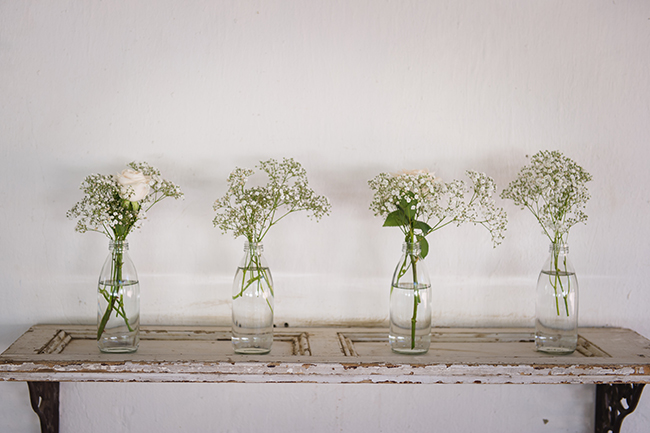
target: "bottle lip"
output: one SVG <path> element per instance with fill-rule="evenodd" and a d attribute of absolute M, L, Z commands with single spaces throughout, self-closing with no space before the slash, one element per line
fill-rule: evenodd
<path fill-rule="evenodd" d="M 263 251 L 263 242 L 253 242 L 245 241 L 244 246 L 244 251 L 252 250 L 256 250 Z"/>
<path fill-rule="evenodd" d="M 404 242 L 403 244 L 402 251 L 404 252 L 411 251 L 415 253 L 417 253 L 421 252 L 421 248 L 419 242 Z"/>
<path fill-rule="evenodd" d="M 128 240 L 110 240 L 109 244 L 109 248 L 112 249 L 120 248 L 121 249 L 127 249 L 129 248 L 129 244 Z"/>
<path fill-rule="evenodd" d="M 555 243 L 551 242 L 549 246 L 549 252 L 559 251 L 562 252 L 568 253 L 569 251 L 569 247 L 567 243 Z"/>

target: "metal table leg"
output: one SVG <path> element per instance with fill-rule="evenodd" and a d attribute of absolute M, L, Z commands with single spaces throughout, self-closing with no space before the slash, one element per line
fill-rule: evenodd
<path fill-rule="evenodd" d="M 624 418 L 635 410 L 643 390 L 644 384 L 598 384 L 596 391 L 596 418 L 595 433 L 619 433 Z"/>
<path fill-rule="evenodd" d="M 42 433 L 59 433 L 59 382 L 27 382 L 29 389 L 31 405 L 34 410 L 40 419 L 41 429 Z"/>

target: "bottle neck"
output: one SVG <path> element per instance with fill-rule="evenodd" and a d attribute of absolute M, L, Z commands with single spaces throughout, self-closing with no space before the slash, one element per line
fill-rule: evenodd
<path fill-rule="evenodd" d="M 421 248 L 419 243 L 417 242 L 413 243 L 409 242 L 404 242 L 403 245 L 402 250 L 404 254 L 413 255 L 413 256 L 417 256 L 419 257 L 421 253 Z"/>
<path fill-rule="evenodd" d="M 109 249 L 110 251 L 119 252 L 128 251 L 129 249 L 129 245 L 128 241 L 124 240 L 111 240 L 109 243 Z"/>
<path fill-rule="evenodd" d="M 264 250 L 264 247 L 262 242 L 250 242 L 246 241 L 244 245 L 244 252 L 252 254 L 262 254 Z"/>
<path fill-rule="evenodd" d="M 552 253 L 556 255 L 563 254 L 565 255 L 569 253 L 569 248 L 568 244 L 564 243 L 551 243 L 549 247 L 549 252 Z"/>

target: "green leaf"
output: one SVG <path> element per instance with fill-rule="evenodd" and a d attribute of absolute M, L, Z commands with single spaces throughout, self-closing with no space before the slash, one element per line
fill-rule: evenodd
<path fill-rule="evenodd" d="M 420 245 L 421 254 L 420 254 L 422 259 L 424 259 L 428 254 L 429 250 L 429 246 L 428 242 L 425 237 L 421 235 L 417 235 L 418 242 Z"/>
<path fill-rule="evenodd" d="M 385 227 L 393 227 L 407 225 L 408 223 L 402 210 L 398 209 L 399 210 L 394 211 L 387 215 L 386 219 L 383 225 Z"/>
<path fill-rule="evenodd" d="M 415 229 L 417 229 L 421 230 L 422 234 L 422 236 L 426 236 L 428 234 L 432 231 L 432 229 L 427 223 L 420 221 L 415 221 L 413 225 Z"/>

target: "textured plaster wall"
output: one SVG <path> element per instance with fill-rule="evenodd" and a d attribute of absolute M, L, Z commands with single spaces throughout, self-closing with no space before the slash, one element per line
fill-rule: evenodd
<path fill-rule="evenodd" d="M 79 235 L 64 214 L 81 196 L 77 186 L 89 172 L 113 173 L 132 160 L 146 160 L 184 188 L 186 200 L 158 204 L 141 230 L 130 237 L 132 255 L 141 277 L 143 323 L 228 325 L 230 282 L 244 243 L 212 228 L 212 202 L 225 192 L 225 177 L 235 165 L 251 167 L 260 159 L 294 157 L 307 168 L 313 188 L 331 198 L 333 214 L 319 223 L 295 214 L 270 233 L 264 244 L 277 283 L 277 321 L 295 326 L 340 323 L 381 324 L 387 320 L 387 284 L 400 252 L 400 231 L 387 229 L 367 210 L 371 195 L 365 182 L 379 172 L 426 167 L 444 179 L 461 178 L 466 168 L 487 172 L 503 188 L 531 154 L 541 149 L 559 149 L 593 173 L 588 225 L 573 228 L 569 242 L 581 285 L 580 324 L 629 327 L 650 338 L 648 246 L 650 101 L 650 3 L 643 1 L 325 1 L 98 1 L 1 0 L 0 13 L 0 351 L 35 323 L 94 323 L 95 282 L 107 251 L 107 241 L 95 233 Z M 251 431 L 258 430 L 365 431 L 426 430 L 444 418 L 446 431 L 593 431 L 593 386 L 463 386 L 459 387 L 199 385 L 64 384 L 62 388 L 62 431 Z M 548 247 L 532 216 L 504 202 L 511 219 L 506 239 L 496 250 L 480 227 L 450 227 L 433 235 L 428 265 L 435 287 L 434 314 L 438 325 L 532 325 L 533 319 L 532 289 Z M 38 432 L 38 421 L 29 407 L 25 383 L 0 383 L 0 431 Z M 645 394 L 637 411 L 624 422 L 624 432 L 646 432 L 650 409 L 650 398 Z"/>

